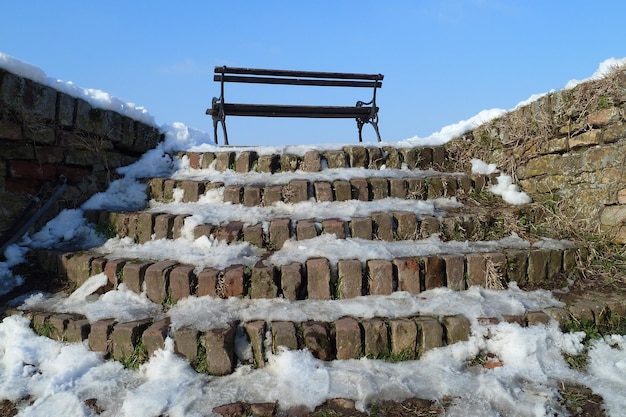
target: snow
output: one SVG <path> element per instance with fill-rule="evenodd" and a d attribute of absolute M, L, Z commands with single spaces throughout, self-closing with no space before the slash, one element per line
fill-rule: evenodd
<path fill-rule="evenodd" d="M 524 328 L 511 323 L 487 324 L 477 319 L 539 310 L 561 305 L 548 291 L 524 292 L 512 283 L 506 291 L 495 291 L 474 287 L 459 293 L 442 288 L 415 295 L 400 292 L 389 296 L 371 296 L 339 301 L 219 299 L 189 297 L 167 310 L 123 286 L 99 296 L 96 290 L 106 282 L 102 273 L 92 277 L 69 297 L 37 293 L 18 301 L 25 308 L 44 308 L 53 311 L 84 314 L 91 322 L 108 317 L 129 322 L 140 318 L 170 316 L 174 328 L 189 325 L 206 330 L 234 320 L 334 320 L 347 314 L 358 317 L 463 314 L 471 320 L 473 330 L 469 340 L 427 352 L 419 361 L 392 363 L 368 359 L 321 362 L 306 351 L 283 351 L 271 357 L 265 369 L 240 366 L 234 374 L 218 378 L 195 373 L 184 359 L 174 354 L 171 340 L 137 371 L 126 370 L 119 362 L 105 360 L 101 354 L 89 351 L 86 345 L 62 343 L 34 334 L 28 320 L 16 314 L 0 322 L 0 398 L 19 402 L 19 416 L 95 416 L 84 400 L 95 397 L 105 416 L 205 416 L 212 407 L 233 401 L 266 402 L 278 401 L 281 407 L 303 405 L 312 408 L 333 397 L 353 398 L 362 410 L 371 400 L 417 397 L 439 400 L 445 395 L 454 399 L 446 416 L 547 416 L 564 414 L 556 393 L 563 381 L 584 384 L 603 397 L 608 416 L 621 416 L 626 408 L 626 337 L 614 335 L 593 342 L 589 350 L 589 367 L 584 374 L 569 368 L 561 353 L 577 354 L 583 351 L 582 333 L 562 333 L 555 322 Z M 65 210 L 41 230 L 5 250 L 6 261 L 0 263 L 0 295 L 24 282 L 10 270 L 23 261 L 29 248 L 43 248 L 78 241 L 112 256 L 165 258 L 220 268 L 235 262 L 251 265 L 262 256 L 260 250 L 247 244 L 227 245 L 208 237 L 193 240 L 189 233 L 193 225 L 207 221 L 222 224 L 242 216 L 247 223 L 266 222 L 278 213 L 294 216 L 294 209 L 308 218 L 365 216 L 386 204 L 421 215 L 441 215 L 458 204 L 451 198 L 411 205 L 391 199 L 370 205 L 354 202 L 333 205 L 307 202 L 290 207 L 282 204 L 251 210 L 245 219 L 242 206 L 217 204 L 221 190 L 213 190 L 193 205 L 151 203 L 151 210 L 178 213 L 193 209 L 182 238 L 173 241 L 153 240 L 142 245 L 118 238 L 104 242 L 83 219 L 84 209 L 139 210 L 145 205 L 146 189 L 138 178 L 171 175 L 180 179 L 208 175 L 223 182 L 238 181 L 230 172 L 218 174 L 193 170 L 166 154 L 176 150 L 216 151 L 209 135 L 177 123 L 160 127 L 167 139 L 132 165 L 119 170 L 124 177 L 112 183 L 107 192 L 96 194 L 81 209 Z M 514 235 L 496 242 L 440 242 L 435 236 L 413 243 L 411 249 L 403 242 L 384 243 L 322 236 L 305 242 L 290 241 L 266 261 L 279 265 L 315 254 L 333 259 L 363 259 L 375 253 L 379 259 L 410 253 L 489 251 L 504 247 L 528 248 L 530 244 Z M 102 91 L 82 88 L 48 76 L 41 69 L 0 53 L 0 67 L 87 101 L 93 106 L 116 111 L 155 126 L 154 119 L 143 107 L 124 102 Z M 415 137 L 387 144 L 395 146 L 437 146 L 507 112 L 494 108 L 422 138 Z M 524 204 L 530 201 L 506 175 L 500 175 L 490 190 L 512 204 Z M 282 181 L 303 177 L 329 180 L 363 174 L 347 170 L 330 170 L 317 174 L 292 173 L 276 179 Z M 340 149 L 342 144 L 289 147 L 264 147 L 260 152 L 304 154 L 309 149 Z M 495 355 L 504 365 L 491 370 L 466 365 L 483 351 Z M 611 58 L 602 63 L 592 78 L 598 77 L 626 60 Z M 488 175 L 498 171 L 496 165 L 476 160 L 472 170 Z M 381 170 L 371 175 L 430 175 L 426 172 Z M 564 247 L 569 243 L 547 240 L 534 243 L 539 247 Z M 248 174 L 244 181 L 267 180 L 259 174 Z M 526 104 L 542 95 L 535 95 L 517 106 Z M 565 87 L 570 88 L 582 81 L 574 80 Z M 236 153 L 250 148 L 232 147 Z"/>

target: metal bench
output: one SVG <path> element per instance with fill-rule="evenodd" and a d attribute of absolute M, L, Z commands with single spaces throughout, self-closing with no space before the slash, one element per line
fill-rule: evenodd
<path fill-rule="evenodd" d="M 382 87 L 383 74 L 365 74 L 260 69 L 219 66 L 215 68 L 214 81 L 221 83 L 221 92 L 219 98 L 213 97 L 211 108 L 206 110 L 206 115 L 212 115 L 215 143 L 218 144 L 217 131 L 218 122 L 222 124 L 225 145 L 229 145 L 225 121 L 226 116 L 286 117 L 309 118 L 352 118 L 356 119 L 359 136 L 359 142 L 362 142 L 362 128 L 364 124 L 369 123 L 374 127 L 379 143 L 381 139 L 378 126 L 378 108 L 376 104 L 376 90 Z M 357 101 L 355 106 L 282 105 L 278 104 L 246 104 L 226 103 L 224 97 L 224 85 L 228 82 L 266 84 L 349 87 L 373 88 L 373 97 L 369 102 Z"/>

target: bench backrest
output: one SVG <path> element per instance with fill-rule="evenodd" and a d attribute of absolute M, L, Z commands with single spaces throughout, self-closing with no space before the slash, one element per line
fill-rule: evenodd
<path fill-rule="evenodd" d="M 382 87 L 382 81 L 384 77 L 382 74 L 369 74 L 347 73 L 302 71 L 242 68 L 222 66 L 217 66 L 215 69 L 214 81 L 223 83 L 228 82 L 270 84 L 324 86 L 347 87 L 357 87 L 378 88 Z"/>

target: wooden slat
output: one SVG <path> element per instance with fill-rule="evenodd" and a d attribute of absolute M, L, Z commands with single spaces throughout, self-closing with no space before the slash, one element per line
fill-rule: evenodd
<path fill-rule="evenodd" d="M 382 87 L 382 83 L 378 81 L 338 80 L 316 79 L 292 78 L 260 77 L 253 77 L 226 75 L 214 75 L 214 81 L 219 82 L 223 81 L 228 82 L 248 83 L 267 84 L 296 85 L 321 86 L 350 87 L 355 87 L 378 88 Z"/>
<path fill-rule="evenodd" d="M 289 117 L 312 118 L 349 118 L 366 117 L 370 115 L 371 111 L 371 107 L 333 106 L 275 105 L 259 104 L 246 104 L 224 103 L 224 115 L 243 116 L 272 117 Z M 207 114 L 217 114 L 217 108 L 215 108 Z"/>
<path fill-rule="evenodd" d="M 256 75 L 267 76 L 311 78 L 349 79 L 360 80 L 383 80 L 384 76 L 380 74 L 341 73 L 335 72 L 304 71 L 286 70 L 264 69 L 230 67 L 224 66 L 215 66 L 215 74 L 235 74 Z"/>

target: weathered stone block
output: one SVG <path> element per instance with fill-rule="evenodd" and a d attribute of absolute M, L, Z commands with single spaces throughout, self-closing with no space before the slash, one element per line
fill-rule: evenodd
<path fill-rule="evenodd" d="M 302 331 L 304 346 L 311 352 L 313 356 L 321 360 L 328 361 L 333 359 L 332 354 L 332 344 L 329 333 L 329 328 L 328 323 L 315 321 L 308 321 L 303 323 L 302 324 Z"/>
<path fill-rule="evenodd" d="M 296 203 L 303 202 L 308 200 L 308 194 L 309 182 L 306 180 L 292 180 L 283 190 L 283 196 L 285 201 L 293 204 Z"/>
<path fill-rule="evenodd" d="M 330 182 L 324 181 L 317 181 L 313 183 L 315 196 L 316 201 L 323 202 L 327 202 L 334 201 L 333 188 Z"/>
<path fill-rule="evenodd" d="M 111 344 L 111 353 L 113 358 L 118 360 L 128 358 L 132 355 L 137 344 L 140 340 L 142 334 L 151 324 L 150 320 L 146 319 L 136 321 L 116 324 L 110 336 Z"/>
<path fill-rule="evenodd" d="M 417 218 L 414 212 L 402 212 L 393 212 L 393 216 L 397 225 L 396 235 L 398 240 L 417 240 L 419 236 L 419 228 Z"/>
<path fill-rule="evenodd" d="M 235 356 L 234 347 L 235 329 L 234 324 L 228 327 L 221 329 L 213 329 L 206 332 L 202 337 L 206 351 L 206 356 L 207 372 L 212 375 L 226 375 L 233 372 L 235 365 Z"/>
<path fill-rule="evenodd" d="M 136 232 L 136 239 L 137 243 L 145 243 L 151 240 L 153 232 L 154 227 L 155 217 L 154 213 L 146 212 L 141 212 L 137 215 Z"/>
<path fill-rule="evenodd" d="M 240 204 L 242 200 L 243 192 L 243 187 L 240 185 L 229 185 L 224 187 L 223 196 L 223 200 L 225 203 Z"/>
<path fill-rule="evenodd" d="M 216 153 L 215 160 L 214 169 L 221 172 L 225 171 L 229 169 L 233 169 L 235 165 L 235 159 L 236 153 L 227 151 L 225 152 L 220 152 Z"/>
<path fill-rule="evenodd" d="M 329 151 L 325 151 L 323 154 L 328 166 L 328 168 L 332 169 L 341 168 L 346 168 L 346 153 L 342 150 L 331 150 Z"/>
<path fill-rule="evenodd" d="M 311 150 L 306 152 L 303 158 L 301 169 L 308 172 L 316 172 L 321 171 L 321 157 L 319 151 L 315 150 Z"/>
<path fill-rule="evenodd" d="M 245 295 L 245 267 L 242 265 L 232 265 L 225 269 L 223 275 L 223 285 L 221 280 L 218 279 L 217 295 L 225 298 L 234 297 L 240 297 Z"/>
<path fill-rule="evenodd" d="M 550 319 L 549 315 L 542 311 L 530 311 L 526 313 L 526 315 L 527 325 L 530 326 L 540 324 L 545 324 L 545 325 L 549 324 Z"/>
<path fill-rule="evenodd" d="M 123 274 L 123 269 L 125 265 L 128 261 L 127 259 L 112 259 L 107 261 L 105 265 L 104 272 L 108 280 L 107 289 L 115 289 L 121 281 L 121 277 Z"/>
<path fill-rule="evenodd" d="M 334 336 L 336 348 L 336 359 L 340 360 L 345 359 L 358 359 L 363 355 L 362 336 L 362 330 L 360 324 L 356 319 L 349 317 L 344 317 L 334 321 Z"/>
<path fill-rule="evenodd" d="M 407 185 L 405 180 L 400 178 L 389 178 L 389 196 L 393 198 L 406 199 L 408 191 Z"/>
<path fill-rule="evenodd" d="M 296 226 L 296 230 L 297 240 L 301 240 L 310 239 L 317 237 L 317 228 L 315 220 L 298 220 Z"/>
<path fill-rule="evenodd" d="M 422 200 L 426 200 L 427 196 L 428 187 L 426 186 L 425 179 L 419 178 L 406 178 L 407 188 L 407 198 L 411 199 Z"/>
<path fill-rule="evenodd" d="M 393 219 L 390 213 L 384 212 L 376 212 L 371 214 L 373 225 L 373 232 L 377 239 L 387 241 L 394 241 L 394 224 Z"/>
<path fill-rule="evenodd" d="M 393 261 L 394 269 L 398 283 L 398 291 L 405 291 L 416 295 L 422 291 L 423 283 L 422 284 L 423 266 L 418 259 L 410 258 L 395 258 Z"/>
<path fill-rule="evenodd" d="M 210 167 L 214 162 L 216 157 L 215 153 L 211 152 L 202 152 L 201 155 L 200 168 L 202 169 L 206 169 Z"/>
<path fill-rule="evenodd" d="M 278 202 L 281 202 L 283 198 L 283 187 L 280 185 L 270 185 L 264 187 L 263 192 L 262 201 L 262 205 L 266 207 L 270 206 Z"/>
<path fill-rule="evenodd" d="M 369 240 L 373 240 L 373 228 L 372 219 L 369 217 L 356 217 L 351 219 L 350 223 L 351 237 Z"/>
<path fill-rule="evenodd" d="M 189 180 L 185 180 L 180 183 L 179 186 L 183 191 L 183 202 L 197 202 L 201 196 L 205 193 L 205 183 Z"/>
<path fill-rule="evenodd" d="M 165 340 L 168 337 L 171 320 L 167 317 L 156 322 L 155 322 L 142 333 L 141 338 L 142 342 L 146 349 L 149 355 L 152 355 L 156 350 L 164 348 Z"/>
<path fill-rule="evenodd" d="M 427 351 L 434 348 L 441 347 L 443 344 L 443 329 L 439 322 L 436 319 L 428 317 L 419 317 L 415 319 L 415 321 L 418 327 L 418 352 L 420 357 Z"/>
<path fill-rule="evenodd" d="M 338 275 L 338 294 L 336 294 L 337 298 L 344 299 L 357 297 L 363 295 L 363 278 L 361 261 L 357 259 L 350 259 L 348 260 L 339 260 L 337 265 Z"/>
<path fill-rule="evenodd" d="M 242 151 L 236 159 L 235 164 L 235 168 L 236 172 L 241 173 L 245 173 L 251 171 L 254 165 L 256 164 L 258 156 L 255 151 Z"/>
<path fill-rule="evenodd" d="M 369 179 L 369 183 L 371 191 L 371 200 L 380 200 L 389 197 L 389 181 L 385 178 L 378 178 L 374 177 Z"/>
<path fill-rule="evenodd" d="M 539 283 L 544 282 L 547 276 L 547 268 L 549 261 L 549 252 L 541 250 L 532 250 L 529 252 L 527 272 L 528 276 L 528 282 L 535 284 Z"/>
<path fill-rule="evenodd" d="M 48 317 L 47 321 L 51 328 L 51 331 L 48 337 L 54 340 L 61 341 L 66 341 L 66 332 L 67 326 L 72 317 L 71 315 L 63 313 L 54 314 Z"/>
<path fill-rule="evenodd" d="M 217 229 L 214 234 L 217 240 L 223 240 L 229 243 L 240 240 L 242 236 L 243 232 L 243 222 L 237 221 L 232 221 L 227 224 Z"/>
<path fill-rule="evenodd" d="M 368 168 L 368 159 L 367 152 L 365 148 L 361 146 L 349 146 L 343 148 L 347 157 L 349 167 L 356 168 Z"/>
<path fill-rule="evenodd" d="M 175 344 L 175 352 L 179 353 L 190 361 L 194 361 L 198 356 L 199 334 L 200 336 L 199 330 L 187 327 L 183 327 L 175 330 L 173 335 Z"/>
<path fill-rule="evenodd" d="M 290 237 L 291 228 L 290 219 L 288 218 L 276 218 L 271 220 L 269 228 L 269 240 L 271 247 L 275 250 L 279 250 L 283 245 Z"/>
<path fill-rule="evenodd" d="M 244 187 L 243 192 L 243 204 L 247 207 L 251 207 L 260 206 L 262 201 L 262 195 L 261 193 L 262 187 L 258 185 L 249 185 Z"/>
<path fill-rule="evenodd" d="M 281 275 L 280 283 L 283 296 L 287 299 L 292 300 L 302 299 L 304 296 L 303 292 L 302 265 L 299 263 L 291 263 L 286 265 L 282 265 L 280 269 Z"/>
<path fill-rule="evenodd" d="M 143 291 L 143 284 L 145 280 L 145 273 L 148 267 L 150 267 L 154 263 L 146 261 L 131 261 L 126 263 L 123 268 L 122 282 L 132 291 L 139 294 Z"/>
<path fill-rule="evenodd" d="M 409 169 L 419 168 L 420 166 L 421 151 L 420 148 L 400 148 L 398 150 L 402 156 L 403 163 L 406 164 Z"/>
<path fill-rule="evenodd" d="M 378 259 L 376 260 L 370 260 L 367 262 L 368 272 L 368 278 L 369 294 L 374 295 L 389 295 L 394 291 L 393 274 L 393 269 L 391 261 L 382 259 Z"/>
<path fill-rule="evenodd" d="M 506 272 L 509 281 L 516 281 L 521 287 L 527 283 L 528 250 L 510 250 L 505 253 L 507 259 L 506 262 Z"/>
<path fill-rule="evenodd" d="M 195 265 L 177 265 L 171 270 L 170 275 L 169 292 L 172 302 L 177 302 L 182 299 L 190 296 L 192 293 L 196 283 L 196 278 L 194 273 Z"/>
<path fill-rule="evenodd" d="M 446 341 L 448 345 L 462 341 L 466 341 L 469 340 L 471 329 L 471 325 L 469 321 L 465 316 L 461 315 L 457 315 L 453 316 L 447 316 L 442 318 L 442 323 L 445 329 L 445 333 Z"/>
<path fill-rule="evenodd" d="M 350 182 L 343 180 L 335 180 L 333 184 L 335 199 L 337 201 L 347 201 L 352 199 L 352 188 Z"/>
<path fill-rule="evenodd" d="M 266 265 L 260 260 L 252 269 L 250 284 L 250 294 L 251 298 L 276 298 L 278 290 L 276 268 L 272 265 Z"/>
<path fill-rule="evenodd" d="M 378 147 L 367 147 L 366 149 L 368 156 L 368 168 L 377 170 L 381 168 L 385 162 L 385 158 L 384 158 L 382 149 Z"/>
<path fill-rule="evenodd" d="M 65 336 L 65 340 L 70 343 L 79 343 L 84 341 L 88 339 L 91 329 L 91 325 L 87 319 L 81 316 L 73 316 L 68 323 L 66 329 Z"/>
<path fill-rule="evenodd" d="M 251 244 L 260 248 L 264 247 L 264 238 L 263 227 L 261 223 L 249 226 L 245 226 L 243 229 L 243 240 Z"/>
<path fill-rule="evenodd" d="M 249 339 L 252 350 L 255 365 L 259 368 L 265 367 L 265 353 L 264 348 L 265 344 L 264 341 L 265 339 L 266 325 L 265 321 L 259 320 L 248 322 L 243 324 L 244 329 Z"/>
<path fill-rule="evenodd" d="M 404 360 L 412 360 L 417 358 L 417 337 L 418 333 L 416 324 L 413 320 L 407 319 L 390 319 L 389 323 L 391 350 L 392 355 L 393 355 Z"/>
<path fill-rule="evenodd" d="M 326 219 L 322 221 L 322 227 L 323 233 L 328 234 L 335 234 L 338 239 L 345 239 L 346 235 L 346 225 L 344 221 L 339 219 Z"/>
<path fill-rule="evenodd" d="M 279 155 L 260 155 L 258 158 L 258 162 L 257 171 L 260 172 L 273 173 L 280 169 L 280 159 Z"/>
<path fill-rule="evenodd" d="M 155 217 L 154 226 L 154 236 L 155 240 L 164 239 L 172 239 L 173 235 L 173 225 L 175 216 L 171 214 L 165 213 L 167 214 L 160 214 Z"/>
<path fill-rule="evenodd" d="M 219 271 L 215 269 L 211 268 L 206 268 L 197 274 L 197 283 L 196 294 L 198 297 L 207 296 L 217 296 L 217 288 L 219 276 Z"/>
<path fill-rule="evenodd" d="M 364 335 L 364 355 L 371 358 L 381 358 L 388 357 L 390 352 L 390 346 L 388 336 L 388 330 L 387 325 L 383 319 L 377 318 L 363 320 L 361 323 Z"/>
<path fill-rule="evenodd" d="M 89 348 L 93 351 L 106 353 L 110 353 L 111 343 L 110 345 L 109 338 L 117 321 L 113 319 L 106 319 L 97 321 L 91 324 L 91 330 L 88 339 Z"/>
<path fill-rule="evenodd" d="M 282 346 L 290 350 L 296 350 L 299 348 L 298 343 L 296 326 L 292 322 L 286 321 L 276 321 L 271 323 L 272 345 L 273 354 L 279 353 L 279 347 Z"/>
<path fill-rule="evenodd" d="M 80 287 L 91 275 L 91 264 L 96 255 L 87 253 L 80 253 L 68 258 L 66 264 L 66 275 L 67 279 L 78 287 Z"/>
<path fill-rule="evenodd" d="M 444 261 L 445 275 L 445 281 L 448 288 L 458 291 L 465 290 L 466 286 L 465 277 L 466 277 L 465 258 L 463 255 L 455 255 L 451 254 L 449 255 L 443 255 L 439 257 Z"/>
<path fill-rule="evenodd" d="M 352 189 L 352 199 L 363 201 L 370 201 L 370 196 L 369 185 L 366 179 L 358 178 L 352 178 L 350 182 Z"/>
<path fill-rule="evenodd" d="M 297 170 L 299 166 L 299 163 L 297 155 L 287 154 L 281 154 L 280 157 L 280 170 L 283 172 L 292 172 Z"/>
<path fill-rule="evenodd" d="M 164 303 L 168 299 L 169 281 L 169 275 L 171 270 L 177 265 L 175 261 L 164 260 L 166 261 L 160 261 L 148 267 L 145 272 L 145 276 L 146 292 L 149 299 L 158 304 Z"/>
<path fill-rule="evenodd" d="M 307 291 L 309 299 L 327 300 L 331 298 L 330 290 L 331 274 L 329 262 L 327 258 L 314 258 L 306 261 L 307 279 Z"/>
<path fill-rule="evenodd" d="M 439 198 L 444 196 L 444 185 L 441 177 L 430 177 L 425 180 L 427 188 L 427 199 L 434 199 Z"/>
<path fill-rule="evenodd" d="M 423 258 L 424 272 L 424 284 L 426 290 L 442 287 L 444 287 L 446 283 L 445 280 L 445 264 L 442 258 L 438 256 L 430 256 Z"/>
<path fill-rule="evenodd" d="M 400 153 L 396 147 L 390 146 L 386 146 L 382 148 L 386 155 L 385 162 L 386 168 L 393 169 L 400 169 L 402 165 L 402 158 Z"/>

